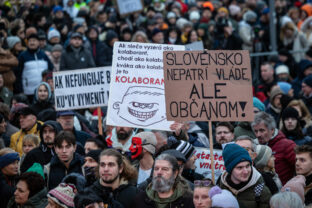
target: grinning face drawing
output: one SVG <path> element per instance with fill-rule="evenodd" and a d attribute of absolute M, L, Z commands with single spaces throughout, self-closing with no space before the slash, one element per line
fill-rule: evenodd
<path fill-rule="evenodd" d="M 136 87 L 129 87 L 125 94 L 124 94 L 123 98 L 121 102 L 116 102 L 113 104 L 113 108 L 118 110 L 117 114 L 123 119 L 133 124 L 141 126 L 148 126 L 159 122 L 166 119 L 164 90 L 160 88 L 152 87 L 141 87 L 134 86 Z"/>

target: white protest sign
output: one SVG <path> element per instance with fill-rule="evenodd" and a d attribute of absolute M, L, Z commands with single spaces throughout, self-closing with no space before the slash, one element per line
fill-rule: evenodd
<path fill-rule="evenodd" d="M 110 88 L 110 95 L 108 109 L 107 124 L 115 126 L 124 126 L 138 128 L 143 128 L 163 130 L 170 130 L 170 124 L 174 123 L 166 120 L 166 113 L 164 84 L 163 61 L 163 51 L 184 50 L 184 46 L 169 45 L 126 42 L 116 42 L 114 45 L 112 71 L 112 82 Z"/>
<path fill-rule="evenodd" d="M 103 106 L 108 104 L 109 90 L 111 67 L 100 67 L 98 68 L 94 68 L 75 70 L 57 72 L 53 72 L 54 89 L 55 99 L 55 106 L 57 111 L 61 110 L 80 109 Z"/>
<path fill-rule="evenodd" d="M 210 150 L 206 148 L 195 147 L 195 154 L 197 158 L 195 162 L 196 167 L 195 172 L 201 174 L 206 178 L 212 178 L 211 173 L 211 167 Z M 224 162 L 223 159 L 222 154 L 222 150 L 220 150 L 214 149 L 213 152 L 214 162 L 215 178 L 216 182 L 217 180 L 225 170 Z"/>
<path fill-rule="evenodd" d="M 118 10 L 120 15 L 124 15 L 143 10 L 143 4 L 141 0 L 117 0 Z"/>

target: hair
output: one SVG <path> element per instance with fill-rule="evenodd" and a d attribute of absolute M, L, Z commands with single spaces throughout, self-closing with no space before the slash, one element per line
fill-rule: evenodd
<path fill-rule="evenodd" d="M 4 148 L 0 150 L 0 156 L 6 155 L 6 154 L 10 153 L 14 153 L 15 151 L 13 149 L 9 148 Z"/>
<path fill-rule="evenodd" d="M 17 103 L 23 103 L 28 105 L 29 103 L 28 97 L 24 94 L 22 93 L 18 94 L 13 95 L 12 100 L 16 100 Z"/>
<path fill-rule="evenodd" d="M 305 153 L 309 153 L 311 160 L 312 158 L 312 146 L 308 145 L 302 145 L 300 146 L 296 146 L 295 148 L 295 152 L 296 154 Z"/>
<path fill-rule="evenodd" d="M 8 105 L 2 102 L 0 102 L 0 112 L 3 116 L 6 121 L 9 119 L 9 115 L 10 109 Z"/>
<path fill-rule="evenodd" d="M 65 141 L 66 142 L 69 144 L 76 145 L 76 140 L 75 136 L 72 132 L 68 131 L 65 131 L 63 130 L 59 132 L 55 138 L 55 142 L 54 146 L 59 147 L 61 147 L 63 142 Z"/>
<path fill-rule="evenodd" d="M 232 134 L 233 132 L 234 134 L 234 126 L 229 122 L 219 122 L 218 124 L 217 122 L 216 128 L 220 126 L 224 126 L 228 128 Z"/>
<path fill-rule="evenodd" d="M 274 71 L 274 68 L 270 62 L 266 61 L 266 62 L 261 63 L 261 67 L 262 66 L 268 65 L 272 71 L 273 69 Z"/>
<path fill-rule="evenodd" d="M 39 174 L 35 172 L 25 172 L 19 177 L 19 181 L 24 181 L 27 185 L 29 191 L 29 195 L 28 198 L 32 197 L 33 196 L 42 190 L 45 186 L 45 182 L 42 176 Z"/>
<path fill-rule="evenodd" d="M 251 124 L 252 127 L 261 123 L 262 123 L 270 130 L 275 129 L 276 127 L 276 123 L 273 117 L 269 114 L 265 112 L 261 111 L 256 114 L 255 115 L 254 120 Z"/>
<path fill-rule="evenodd" d="M 120 178 L 123 178 L 129 181 L 132 181 L 137 180 L 138 174 L 138 173 L 135 167 L 131 165 L 130 161 L 128 159 L 115 149 L 110 148 L 102 151 L 99 158 L 101 159 L 102 156 L 111 156 L 115 157 L 119 168 L 121 168 L 122 166 L 123 170 L 121 174 L 120 173 Z"/>
<path fill-rule="evenodd" d="M 301 114 L 301 118 L 306 118 L 310 120 L 312 119 L 312 118 L 311 114 L 306 105 L 302 100 L 298 100 L 297 99 L 290 101 L 288 105 L 286 106 L 288 107 L 299 106 L 301 110 L 302 116 Z"/>
<path fill-rule="evenodd" d="M 134 33 L 132 37 L 131 42 L 136 42 L 137 37 L 140 36 L 145 40 L 145 43 L 149 43 L 148 37 L 147 36 L 145 32 L 142 31 L 138 31 Z"/>
<path fill-rule="evenodd" d="M 176 158 L 168 154 L 164 153 L 156 157 L 154 165 L 155 165 L 156 161 L 159 160 L 164 160 L 168 162 L 170 163 L 168 164 L 170 164 L 173 171 L 174 172 L 179 171 L 179 167 L 178 162 Z"/>
<path fill-rule="evenodd" d="M 302 200 L 298 194 L 294 192 L 290 192 L 286 191 L 287 192 L 280 192 L 272 196 L 270 200 L 270 206 L 276 208 L 295 208 L 293 207 L 300 208 L 304 208 L 304 204 L 303 204 Z"/>
<path fill-rule="evenodd" d="M 293 22 L 287 22 L 286 24 L 281 27 L 280 32 L 280 40 L 284 40 L 286 30 L 289 30 L 296 31 L 296 27 Z"/>
<path fill-rule="evenodd" d="M 34 134 L 30 134 L 26 135 L 23 139 L 23 145 L 28 142 L 32 142 L 36 147 L 39 146 L 40 140 L 38 136 Z"/>
<path fill-rule="evenodd" d="M 105 148 L 105 144 L 101 141 L 102 136 L 100 135 L 99 135 L 95 138 L 90 138 L 85 141 L 87 142 L 91 142 L 95 143 L 98 147 L 100 149 L 104 149 Z"/>
<path fill-rule="evenodd" d="M 235 143 L 237 141 L 247 140 L 251 142 L 252 146 L 252 151 L 255 152 L 256 152 L 256 144 L 254 140 L 250 137 L 247 135 L 243 135 L 238 137 L 235 139 Z"/>

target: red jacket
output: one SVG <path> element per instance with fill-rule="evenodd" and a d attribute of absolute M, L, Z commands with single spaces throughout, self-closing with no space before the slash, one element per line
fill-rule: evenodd
<path fill-rule="evenodd" d="M 275 158 L 275 169 L 283 185 L 295 175 L 295 160 L 296 156 L 294 150 L 294 149 L 296 145 L 293 141 L 286 138 L 284 134 L 280 131 L 279 131 L 277 135 L 272 139 L 269 141 L 268 146 L 271 148 Z"/>

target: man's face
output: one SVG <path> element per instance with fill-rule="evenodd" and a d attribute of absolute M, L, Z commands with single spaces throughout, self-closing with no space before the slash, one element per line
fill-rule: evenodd
<path fill-rule="evenodd" d="M 252 161 L 256 158 L 256 154 L 253 150 L 252 144 L 251 141 L 250 141 L 246 139 L 247 140 L 237 140 L 235 143 L 247 150 L 252 160 Z"/>
<path fill-rule="evenodd" d="M 169 191 L 172 187 L 174 183 L 176 176 L 177 178 L 178 171 L 174 172 L 173 171 L 171 164 L 168 161 L 164 160 L 156 160 L 154 166 L 153 178 L 152 185 L 154 190 L 161 193 Z"/>
<path fill-rule="evenodd" d="M 130 137 L 133 130 L 133 128 L 127 127 L 116 127 L 116 131 L 117 133 L 118 139 L 123 140 L 125 140 L 129 138 Z"/>
<path fill-rule="evenodd" d="M 107 156 L 105 155 L 100 157 L 100 161 L 99 172 L 101 180 L 105 183 L 110 184 L 111 184 L 118 179 L 123 169 L 119 167 L 117 162 L 117 158 L 113 156 Z"/>
<path fill-rule="evenodd" d="M 0 123 L 0 134 L 7 132 L 6 131 L 7 124 L 5 120 L 6 119 L 2 119 L 2 121 Z"/>
<path fill-rule="evenodd" d="M 129 149 L 131 152 L 131 159 L 135 159 L 142 155 L 142 149 L 143 151 L 142 144 L 142 139 L 139 137 L 133 137 L 132 139 L 132 143 Z"/>
<path fill-rule="evenodd" d="M 72 160 L 74 156 L 74 154 L 76 150 L 76 145 L 70 144 L 65 141 L 64 140 L 59 148 L 59 146 L 55 146 L 55 151 L 60 161 L 64 163 L 70 163 Z"/>
<path fill-rule="evenodd" d="M 251 166 L 250 162 L 246 161 L 245 161 L 236 165 L 234 169 L 232 170 L 231 177 L 232 182 L 236 184 L 241 184 L 239 183 L 247 182 L 251 174 Z"/>
<path fill-rule="evenodd" d="M 227 128 L 229 127 L 223 126 L 218 126 L 216 129 L 216 139 L 217 143 L 222 144 L 223 144 L 233 141 L 234 137 L 234 134 Z"/>
<path fill-rule="evenodd" d="M 98 162 L 93 159 L 92 157 L 86 156 L 84 160 L 85 162 L 83 166 L 86 167 L 97 167 L 98 166 Z"/>
<path fill-rule="evenodd" d="M 295 163 L 296 169 L 296 174 L 299 175 L 308 176 L 312 174 L 312 159 L 309 152 L 305 152 L 307 153 L 302 153 L 296 154 L 296 165 Z"/>
<path fill-rule="evenodd" d="M 253 130 L 256 136 L 257 137 L 260 144 L 264 145 L 272 138 L 274 133 L 274 129 L 270 130 L 262 121 L 261 123 L 253 126 Z"/>
<path fill-rule="evenodd" d="M 265 83 L 266 82 L 269 81 L 273 79 L 274 72 L 268 64 L 264 65 L 262 65 L 261 68 L 261 77 Z"/>
<path fill-rule="evenodd" d="M 59 19 L 63 18 L 64 16 L 64 15 L 63 11 L 59 11 L 55 13 L 55 17 Z"/>
<path fill-rule="evenodd" d="M 50 126 L 46 126 L 43 128 L 42 135 L 44 143 L 48 145 L 49 147 L 49 145 L 53 145 L 54 144 L 55 136 L 55 130 Z"/>
<path fill-rule="evenodd" d="M 57 120 L 61 125 L 64 131 L 65 130 L 72 131 L 74 126 L 74 116 L 70 115 L 66 115 L 64 116 L 60 116 Z"/>
<path fill-rule="evenodd" d="M 90 151 L 92 150 L 96 150 L 100 148 L 95 144 L 97 143 L 93 142 L 86 142 L 84 147 L 85 151 L 85 155 L 86 154 Z"/>
<path fill-rule="evenodd" d="M 194 190 L 193 201 L 195 208 L 208 208 L 212 207 L 212 201 L 208 194 L 210 188 L 206 187 L 196 187 Z"/>
<path fill-rule="evenodd" d="M 312 93 L 312 88 L 306 84 L 304 83 L 302 83 L 302 92 L 304 96 L 310 96 Z"/>
<path fill-rule="evenodd" d="M 157 34 L 152 37 L 154 38 L 152 38 L 154 43 L 156 43 L 163 44 L 164 42 L 164 34 L 162 32 L 158 32 Z"/>
<path fill-rule="evenodd" d="M 273 100 L 273 103 L 274 107 L 278 108 L 279 109 L 283 108 L 282 107 L 280 100 L 282 96 L 282 94 L 279 94 L 275 96 Z"/>
<path fill-rule="evenodd" d="M 25 130 L 29 130 L 35 125 L 36 121 L 36 116 L 35 116 L 31 114 L 27 115 L 20 115 L 19 119 L 20 123 L 20 125 L 21 129 Z"/>
<path fill-rule="evenodd" d="M 28 48 L 32 50 L 37 50 L 39 46 L 39 40 L 35 38 L 30 38 L 28 41 Z"/>
<path fill-rule="evenodd" d="M 70 39 L 70 43 L 73 47 L 78 48 L 82 45 L 82 39 L 78 37 L 74 37 Z"/>
<path fill-rule="evenodd" d="M 298 122 L 296 118 L 293 118 L 289 117 L 291 118 L 286 118 L 284 121 L 285 128 L 289 131 L 291 131 L 295 130 Z"/>

